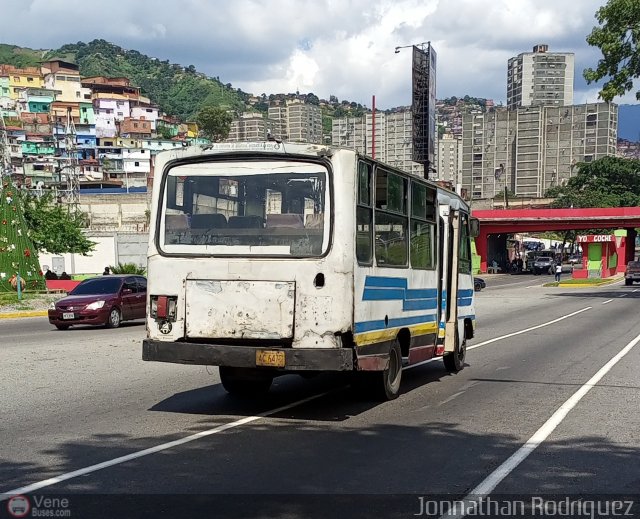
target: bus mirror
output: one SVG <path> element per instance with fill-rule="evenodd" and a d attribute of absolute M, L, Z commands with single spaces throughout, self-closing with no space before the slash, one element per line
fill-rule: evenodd
<path fill-rule="evenodd" d="M 480 232 L 480 223 L 478 219 L 476 218 L 471 217 L 470 220 L 470 235 L 471 237 L 475 237 L 479 236 Z"/>

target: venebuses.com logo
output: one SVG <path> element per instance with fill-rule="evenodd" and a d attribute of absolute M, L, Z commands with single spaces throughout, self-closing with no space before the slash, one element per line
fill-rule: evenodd
<path fill-rule="evenodd" d="M 27 516 L 31 510 L 31 506 L 27 496 L 17 495 L 10 498 L 7 502 L 7 510 L 10 516 L 17 518 L 22 518 Z"/>

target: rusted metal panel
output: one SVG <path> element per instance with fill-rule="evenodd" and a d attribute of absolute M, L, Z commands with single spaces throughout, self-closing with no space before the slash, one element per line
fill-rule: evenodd
<path fill-rule="evenodd" d="M 293 337 L 295 294 L 295 282 L 200 280 L 187 280 L 186 287 L 186 337 L 197 338 L 272 339 L 289 339 Z"/>

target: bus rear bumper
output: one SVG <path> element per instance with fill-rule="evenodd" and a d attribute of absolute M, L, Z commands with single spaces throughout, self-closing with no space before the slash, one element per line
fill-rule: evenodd
<path fill-rule="evenodd" d="M 289 371 L 349 371 L 354 369 L 353 352 L 350 348 L 329 348 L 307 349 L 259 347 L 248 346 L 207 344 L 184 342 L 169 342 L 145 339 L 143 345 L 142 360 L 186 364 L 254 368 L 263 366 L 257 364 L 258 353 L 266 351 L 271 352 L 284 352 L 284 366 L 274 366 L 278 369 Z"/>

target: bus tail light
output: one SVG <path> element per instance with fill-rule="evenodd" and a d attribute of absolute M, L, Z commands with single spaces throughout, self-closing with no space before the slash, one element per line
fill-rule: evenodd
<path fill-rule="evenodd" d="M 157 320 L 164 320 L 175 321 L 176 317 L 177 301 L 177 297 L 173 296 L 152 296 L 150 298 L 150 316 Z"/>

